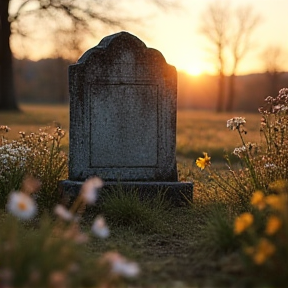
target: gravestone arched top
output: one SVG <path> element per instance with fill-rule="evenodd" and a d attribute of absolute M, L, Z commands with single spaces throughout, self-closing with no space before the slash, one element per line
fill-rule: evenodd
<path fill-rule="evenodd" d="M 102 56 L 107 59 L 109 57 L 111 60 L 115 60 L 119 59 L 119 55 L 123 54 L 125 52 L 133 51 L 133 56 L 131 55 L 132 59 L 134 55 L 134 57 L 137 62 L 146 62 L 148 58 L 154 58 L 157 62 L 168 65 L 162 53 L 155 49 L 146 47 L 146 44 L 137 37 L 125 31 L 123 31 L 105 37 L 100 41 L 98 45 L 88 50 L 81 56 L 77 62 L 78 64 L 86 62 L 89 58 L 93 57 L 93 55 L 97 57 Z"/>
<path fill-rule="evenodd" d="M 104 37 L 97 46 L 98 48 L 102 48 L 105 49 L 109 46 L 114 44 L 115 45 L 119 45 L 119 42 L 122 42 L 127 45 L 131 45 L 135 47 L 139 47 L 140 49 L 147 48 L 144 42 L 142 41 L 137 37 L 127 32 L 123 31 L 118 33 Z"/>

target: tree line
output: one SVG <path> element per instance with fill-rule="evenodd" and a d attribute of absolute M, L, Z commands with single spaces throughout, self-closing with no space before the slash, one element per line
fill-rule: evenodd
<path fill-rule="evenodd" d="M 121 1 L 107 0 L 34 0 L 19 1 L 15 0 L 0 0 L 0 110 L 19 110 L 15 92 L 15 86 L 13 74 L 13 57 L 10 44 L 11 37 L 15 36 L 27 38 L 39 34 L 39 29 L 44 28 L 48 39 L 55 39 L 48 45 L 53 45 L 52 57 L 71 59 L 75 60 L 80 53 L 85 37 L 94 36 L 97 31 L 104 27 L 107 29 L 113 27 L 124 29 L 130 25 L 139 24 L 144 20 L 132 15 L 121 6 Z M 150 0 L 149 2 L 161 9 L 170 8 L 176 8 L 178 5 L 176 0 Z M 42 45 L 49 44 L 44 42 Z"/>
<path fill-rule="evenodd" d="M 123 28 L 145 22 L 130 15 L 128 11 L 123 11 L 119 1 L 107 0 L 88 0 L 84 1 L 76 0 L 35 0 L 31 1 L 1 0 L 0 5 L 0 110 L 19 110 L 16 95 L 17 86 L 14 82 L 13 57 L 10 45 L 11 37 L 27 38 L 37 34 L 37 28 L 39 23 L 45 26 L 46 32 L 54 41 L 48 44 L 53 46 L 51 57 L 59 60 L 57 66 L 61 66 L 61 59 L 75 60 L 83 51 L 83 38 L 90 36 L 95 36 L 96 29 L 114 27 Z M 253 38 L 255 29 L 261 24 L 262 17 L 249 6 L 231 7 L 231 1 L 214 0 L 208 4 L 199 22 L 199 32 L 207 39 L 209 48 L 207 52 L 211 55 L 211 59 L 217 68 L 217 84 L 213 94 L 217 95 L 215 99 L 215 108 L 216 112 L 227 111 L 232 111 L 235 107 L 237 100 L 236 88 L 239 77 L 236 77 L 239 65 L 249 52 L 253 51 L 255 44 Z M 266 61 L 265 66 L 268 82 L 272 85 L 269 90 L 276 90 L 282 73 L 287 69 L 284 51 L 276 45 L 263 49 L 262 57 Z M 176 9 L 181 0 L 150 0 L 150 3 L 162 9 L 171 8 Z M 63 76 L 59 74 L 58 82 L 64 81 Z M 9 9 L 13 2 L 15 9 Z M 56 83 L 55 86 L 62 86 Z M 57 69 L 57 73 L 62 70 Z M 16 73 L 18 78 L 20 73 Z M 62 93 L 64 99 L 64 89 Z"/>
<path fill-rule="evenodd" d="M 15 89 L 17 100 L 21 102 L 32 103 L 51 103 L 66 104 L 69 102 L 68 79 L 67 69 L 71 61 L 59 57 L 54 59 L 43 59 L 36 62 L 26 59 L 20 60 L 14 59 L 14 75 Z M 264 73 L 236 76 L 235 87 L 235 96 L 234 110 L 256 112 L 259 106 L 263 104 L 263 99 L 269 96 L 277 96 L 280 89 L 287 86 L 288 82 L 288 72 L 278 73 L 276 78 L 271 76 L 269 71 Z M 216 111 L 217 97 L 218 76 L 205 75 L 197 76 L 192 76 L 182 71 L 178 71 L 178 98 L 177 100 L 179 109 L 207 109 Z M 226 83 L 224 101 L 227 101 L 228 91 L 229 76 L 227 76 L 225 83 Z"/>

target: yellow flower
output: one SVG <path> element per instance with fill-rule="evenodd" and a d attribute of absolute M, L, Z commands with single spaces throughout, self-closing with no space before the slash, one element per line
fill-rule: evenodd
<path fill-rule="evenodd" d="M 287 188 L 287 181 L 285 180 L 278 180 L 276 181 L 275 181 L 269 184 L 269 189 L 273 192 L 279 194 L 284 192 L 284 194 Z"/>
<path fill-rule="evenodd" d="M 260 210 L 262 210 L 266 206 L 264 193 L 262 191 L 258 190 L 254 192 L 251 198 L 251 204 L 256 207 Z"/>
<path fill-rule="evenodd" d="M 255 250 L 253 257 L 255 264 L 260 265 L 264 263 L 267 259 L 269 257 L 274 254 L 275 250 L 275 246 L 269 241 L 267 239 L 261 238 Z"/>
<path fill-rule="evenodd" d="M 235 219 L 234 226 L 234 233 L 236 234 L 240 234 L 244 231 L 249 227 L 251 226 L 254 220 L 253 215 L 250 213 L 247 212 L 242 214 Z"/>
<path fill-rule="evenodd" d="M 202 170 L 206 168 L 206 166 L 209 166 L 211 164 L 210 159 L 212 158 L 207 156 L 209 155 L 205 152 L 203 152 L 204 158 L 199 157 L 196 161 L 196 165 Z"/>
<path fill-rule="evenodd" d="M 277 195 L 271 194 L 273 195 L 270 195 L 266 196 L 265 202 L 270 206 L 275 209 L 278 210 L 282 210 L 284 207 L 283 200 L 285 199 L 281 199 L 281 197 Z"/>
<path fill-rule="evenodd" d="M 268 235 L 272 235 L 276 233 L 278 231 L 282 224 L 282 222 L 277 216 L 273 215 L 269 217 L 267 223 L 265 233 Z"/>

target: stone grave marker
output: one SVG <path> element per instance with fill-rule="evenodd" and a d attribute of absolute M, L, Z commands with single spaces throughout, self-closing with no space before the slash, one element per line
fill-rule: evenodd
<path fill-rule="evenodd" d="M 119 185 L 126 189 L 136 189 L 141 193 L 155 193 L 164 189 L 171 200 L 179 204 L 183 199 L 183 194 L 191 200 L 193 188 L 192 182 L 186 183 L 178 182 L 176 162 L 176 124 L 177 102 L 177 73 L 175 67 L 167 64 L 162 54 L 156 50 L 148 47 L 137 37 L 127 32 L 121 32 L 103 38 L 97 46 L 85 52 L 75 65 L 69 65 L 70 120 L 69 179 L 61 182 L 62 192 L 76 195 L 84 180 L 92 176 L 98 176 L 104 180 L 105 184 L 103 190 Z"/>

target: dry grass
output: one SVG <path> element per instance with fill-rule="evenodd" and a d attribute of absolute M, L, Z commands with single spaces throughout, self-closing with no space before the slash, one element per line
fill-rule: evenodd
<path fill-rule="evenodd" d="M 235 287 L 238 280 L 228 275 L 225 286 L 211 285 L 215 279 L 226 277 L 224 269 L 220 264 L 219 258 L 212 258 L 207 256 L 205 251 L 199 251 L 199 232 L 205 219 L 195 205 L 194 209 L 172 209 L 165 219 L 163 231 L 158 231 L 154 234 L 142 233 L 137 233 L 131 229 L 117 227 L 113 229 L 111 237 L 106 241 L 95 240 L 89 247 L 92 258 L 106 251 L 116 249 L 139 262 L 142 270 L 140 277 L 134 284 L 138 287 L 189 287 L 210 287 Z M 221 158 L 225 150 L 231 151 L 236 147 L 241 145 L 237 131 L 227 131 L 226 121 L 235 116 L 246 117 L 248 133 L 245 137 L 246 141 L 259 142 L 260 138 L 259 132 L 260 114 L 235 113 L 231 114 L 218 114 L 207 111 L 178 111 L 177 128 L 177 150 L 178 160 L 184 158 L 189 160 L 191 166 L 193 158 L 199 157 L 203 151 L 208 152 L 212 159 Z M 55 121 L 61 123 L 62 128 L 68 132 L 69 121 L 69 106 L 21 105 L 22 113 L 0 113 L 0 125 L 7 125 L 12 129 L 8 135 L 10 139 L 17 136 L 19 130 L 30 132 L 34 131 L 43 126 L 51 124 Z M 203 197 L 195 182 L 194 197 L 194 204 L 198 204 L 197 199 Z M 198 168 L 194 165 L 196 171 L 200 172 Z M 66 136 L 68 148 L 68 133 Z"/>
<path fill-rule="evenodd" d="M 240 140 L 237 133 L 227 130 L 226 125 L 227 120 L 235 116 L 241 116 L 246 118 L 247 122 L 246 126 L 248 133 L 245 137 L 246 141 L 256 142 L 260 142 L 260 135 L 259 130 L 261 117 L 259 113 L 224 113 L 218 114 L 210 111 L 186 110 L 179 110 L 177 120 L 177 155 L 187 158 L 194 159 L 199 156 L 203 151 L 207 152 L 214 158 L 220 159 L 223 155 L 224 151 L 231 151 L 236 147 L 241 145 Z M 22 113 L 1 112 L 0 117 L 0 125 L 7 125 L 12 129 L 9 133 L 9 139 L 16 139 L 19 131 L 31 132 L 35 132 L 41 127 L 51 125 L 55 122 L 60 123 L 62 128 L 67 132 L 64 142 L 68 147 L 69 113 L 69 105 L 21 105 Z"/>
<path fill-rule="evenodd" d="M 9 139 L 18 139 L 19 135 L 19 131 L 23 131 L 27 133 L 33 132 L 37 132 L 39 128 L 47 126 L 52 126 L 60 124 L 62 129 L 66 132 L 65 138 L 64 138 L 62 143 L 64 147 L 63 148 L 68 152 L 69 126 L 69 105 L 26 105 L 20 105 L 21 112 L 1 112 L 0 117 L 0 125 L 8 125 L 11 129 L 7 135 Z"/>
<path fill-rule="evenodd" d="M 187 110 L 185 111 L 178 111 L 177 126 L 177 154 L 182 157 L 195 159 L 197 157 L 201 156 L 203 151 L 207 152 L 212 158 L 220 160 L 223 156 L 225 151 L 231 152 L 235 147 L 242 146 L 240 142 L 239 135 L 234 131 L 229 131 L 226 126 L 227 119 L 237 116 L 245 117 L 247 122 L 246 128 L 248 132 L 245 136 L 246 142 L 255 142 L 259 143 L 260 139 L 260 134 L 259 132 L 261 115 L 258 113 L 253 114 L 251 113 L 222 113 L 220 114 L 209 111 L 197 111 Z"/>

